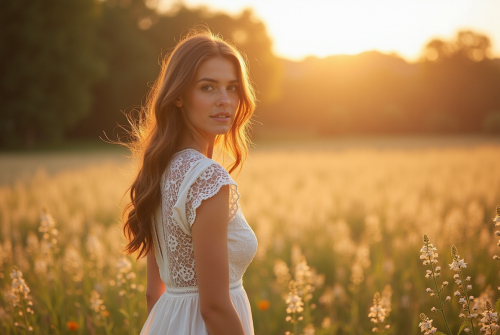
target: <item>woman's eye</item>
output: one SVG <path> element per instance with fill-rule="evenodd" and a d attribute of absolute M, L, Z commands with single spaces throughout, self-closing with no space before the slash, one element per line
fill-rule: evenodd
<path fill-rule="evenodd" d="M 233 88 L 231 89 L 235 91 L 239 89 L 239 87 L 237 85 L 233 85 L 229 87 Z"/>
<path fill-rule="evenodd" d="M 208 88 L 214 88 L 210 85 L 205 85 L 207 86 L 203 86 L 202 89 L 204 90 L 208 90 Z"/>

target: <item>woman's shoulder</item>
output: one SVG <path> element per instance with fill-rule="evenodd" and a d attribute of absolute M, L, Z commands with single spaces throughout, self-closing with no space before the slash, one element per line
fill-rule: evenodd
<path fill-rule="evenodd" d="M 168 170 L 172 172 L 181 171 L 185 172 L 191 168 L 194 164 L 206 158 L 205 156 L 196 150 L 191 148 L 187 148 L 179 151 L 174 154 L 169 164 Z"/>
<path fill-rule="evenodd" d="M 170 164 L 172 167 L 183 166 L 188 169 L 194 165 L 195 163 L 199 163 L 201 169 L 205 170 L 210 169 L 222 174 L 227 174 L 229 177 L 229 172 L 218 162 L 212 159 L 207 157 L 198 151 L 192 148 L 188 148 L 178 152 L 174 154 Z"/>
<path fill-rule="evenodd" d="M 167 174 L 170 179 L 184 179 L 188 173 L 190 179 L 194 177 L 196 179 L 204 179 L 208 177 L 211 179 L 217 179 L 232 180 L 232 179 L 229 173 L 223 166 L 213 159 L 207 157 L 195 149 L 187 148 L 174 154 L 167 170 Z"/>

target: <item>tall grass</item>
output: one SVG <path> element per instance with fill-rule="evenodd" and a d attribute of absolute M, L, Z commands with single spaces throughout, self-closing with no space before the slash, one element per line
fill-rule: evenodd
<path fill-rule="evenodd" d="M 259 248 L 244 277 L 244 285 L 251 302 L 256 334 L 368 334 L 375 328 L 396 334 L 420 334 L 420 314 L 436 306 L 436 298 L 425 293 L 430 281 L 422 275 L 422 260 L 418 260 L 424 232 L 431 237 L 434 245 L 449 250 L 454 243 L 466 259 L 473 286 L 471 295 L 493 301 L 498 298 L 499 272 L 492 258 L 497 250 L 491 215 L 500 199 L 500 170 L 498 166 L 498 147 L 494 146 L 431 149 L 364 149 L 331 151 L 275 150 L 253 152 L 238 181 L 243 212 L 258 238 Z M 40 172 L 30 180 L 0 187 L 0 285 L 5 293 L 0 296 L 0 333 L 21 334 L 28 331 L 18 325 L 32 326 L 34 333 L 67 334 L 138 334 L 147 316 L 145 296 L 145 262 L 122 256 L 120 251 L 124 243 L 119 224 L 120 207 L 126 199 L 121 199 L 130 179 L 126 172 L 130 167 L 126 165 L 119 171 L 115 166 L 102 164 L 49 176 Z M 13 270 L 20 271 L 29 290 L 25 302 L 32 301 L 27 321 L 19 318 L 12 296 Z M 446 316 L 459 315 L 463 306 L 456 303 L 446 303 Z M 450 331 L 456 335 L 463 321 L 457 317 L 448 317 Z M 453 296 L 453 284 L 438 288 L 442 297 Z M 454 258 L 450 252 L 439 255 L 441 264 L 451 264 Z M 434 318 L 431 328 L 447 329 L 444 319 Z M 382 315 L 367 316 L 388 307 L 392 310 L 382 319 Z M 380 300 L 374 301 L 375 292 L 380 292 Z M 387 298 L 383 307 L 384 290 Z"/>

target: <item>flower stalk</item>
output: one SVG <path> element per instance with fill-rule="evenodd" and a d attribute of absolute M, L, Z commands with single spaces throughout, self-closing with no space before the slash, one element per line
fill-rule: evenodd
<path fill-rule="evenodd" d="M 384 325 L 384 324 L 388 315 L 387 310 L 382 304 L 381 299 L 379 292 L 376 292 L 374 296 L 373 302 L 373 306 L 370 308 L 370 312 L 368 316 L 371 322 L 373 322 L 376 326 L 372 328 L 372 332 L 379 332 L 381 333 L 390 328 L 390 324 Z"/>
<path fill-rule="evenodd" d="M 438 256 L 437 250 L 430 242 L 430 240 L 425 233 L 423 239 L 424 244 L 420 251 L 421 253 L 420 259 L 424 260 L 423 261 L 423 265 L 430 265 L 430 270 L 427 270 L 425 277 L 429 279 L 432 278 L 435 286 L 435 291 L 427 287 L 427 291 L 431 297 L 437 297 L 439 301 L 441 309 L 437 309 L 434 307 L 431 309 L 433 312 L 438 311 L 440 312 L 445 322 L 449 335 L 452 335 L 451 329 L 444 313 L 444 304 L 450 301 L 451 297 L 447 296 L 444 301 L 441 297 L 441 293 L 444 288 L 449 284 L 445 280 L 439 289 L 436 278 L 440 277 L 441 266 L 435 266 L 439 260 L 437 260 Z M 424 314 L 421 314 L 421 319 Z M 421 324 L 424 322 L 423 320 Z"/>
<path fill-rule="evenodd" d="M 455 245 L 453 245 L 452 248 L 453 261 L 450 265 L 450 269 L 456 272 L 454 276 L 455 281 L 459 287 L 459 290 L 455 292 L 455 296 L 459 297 L 459 302 L 462 306 L 462 312 L 459 316 L 471 322 L 472 334 L 476 334 L 475 329 L 473 323 L 473 319 L 479 315 L 476 313 L 471 313 L 470 302 L 474 300 L 474 296 L 469 296 L 469 292 L 472 288 L 472 285 L 468 283 L 471 281 L 471 277 L 469 276 L 464 279 L 462 269 L 466 268 L 466 264 L 462 258 L 460 261 L 460 256 L 457 249 Z M 463 313 L 464 311 L 467 315 Z"/>
<path fill-rule="evenodd" d="M 286 321 L 292 323 L 294 326 L 294 330 L 293 334 L 297 334 L 298 322 L 302 320 L 304 316 L 297 316 L 304 311 L 302 299 L 298 294 L 297 286 L 294 280 L 289 281 L 289 293 L 286 300 L 287 307 L 285 311 L 293 316 L 288 315 L 286 318 Z"/>
<path fill-rule="evenodd" d="M 492 220 L 495 224 L 495 226 L 500 226 L 500 204 L 496 209 L 496 216 Z M 494 259 L 500 261 L 500 257 L 498 255 L 494 255 L 493 258 Z M 496 236 L 500 236 L 500 231 L 496 231 L 495 234 Z M 500 239 L 497 245 L 500 246 Z"/>
<path fill-rule="evenodd" d="M 494 311 L 489 301 L 486 301 L 486 308 L 484 312 L 482 313 L 483 317 L 480 321 L 482 325 L 480 332 L 485 334 L 487 335 L 491 335 L 500 327 L 497 325 L 498 319 L 498 313 Z"/>
<path fill-rule="evenodd" d="M 29 332 L 33 331 L 33 327 L 30 324 L 28 317 L 29 314 L 34 314 L 33 307 L 32 309 L 33 303 L 29 296 L 30 289 L 25 282 L 22 272 L 15 267 L 10 274 L 12 281 L 10 294 L 12 299 L 13 305 L 17 315 L 21 316 L 23 320 L 23 323 L 15 322 L 14 325 L 19 328 L 23 329 Z"/>

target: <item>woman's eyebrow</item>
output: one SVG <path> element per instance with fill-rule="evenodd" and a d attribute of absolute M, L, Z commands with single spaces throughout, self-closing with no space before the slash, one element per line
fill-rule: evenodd
<path fill-rule="evenodd" d="M 208 78 L 204 77 L 197 81 L 198 82 L 203 81 L 207 81 L 211 82 L 218 83 L 218 81 L 214 79 L 210 78 Z M 236 83 L 239 81 L 236 79 L 234 79 L 229 81 L 231 83 Z"/>

